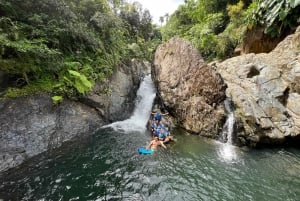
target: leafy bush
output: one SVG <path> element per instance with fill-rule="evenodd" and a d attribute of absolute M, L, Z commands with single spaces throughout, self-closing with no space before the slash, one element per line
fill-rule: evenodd
<path fill-rule="evenodd" d="M 265 27 L 265 33 L 269 34 L 273 37 L 278 37 L 282 35 L 286 30 L 296 26 L 300 21 L 299 13 L 300 13 L 300 0 L 260 0 L 258 1 L 254 1 L 251 12 L 249 12 L 248 21 L 249 19 L 249 28 L 259 25 Z"/>
<path fill-rule="evenodd" d="M 217 58 L 221 58 L 222 59 L 227 58 L 233 55 L 234 51 L 235 48 L 241 43 L 246 30 L 246 28 L 245 17 L 246 13 L 244 9 L 243 11 L 244 5 L 243 1 L 239 1 L 237 4 L 231 5 L 227 5 L 228 16 L 230 17 L 230 20 L 226 27 L 226 28 L 223 32 L 218 35 L 218 40 L 216 48 L 217 56 Z"/>
<path fill-rule="evenodd" d="M 14 98 L 22 96 L 26 96 L 34 94 L 49 93 L 51 93 L 56 85 L 58 83 L 54 82 L 52 81 L 54 80 L 45 77 L 45 78 L 38 80 L 36 80 L 25 86 L 21 88 L 11 87 L 9 87 L 3 97 L 4 98 Z"/>
<path fill-rule="evenodd" d="M 26 80 L 28 87 L 33 83 L 37 83 L 46 77 L 56 84 L 52 88 L 54 94 L 72 96 L 78 94 L 85 94 L 91 89 L 94 82 L 98 81 L 100 82 L 111 75 L 116 66 L 133 58 L 147 59 L 150 60 L 153 54 L 153 50 L 160 41 L 154 33 L 155 28 L 151 24 L 151 17 L 148 10 L 143 10 L 140 4 L 135 3 L 131 4 L 121 0 L 29 0 L 23 1 L 8 0 L 0 2 L 0 71 L 6 72 L 11 78 L 22 79 Z"/>

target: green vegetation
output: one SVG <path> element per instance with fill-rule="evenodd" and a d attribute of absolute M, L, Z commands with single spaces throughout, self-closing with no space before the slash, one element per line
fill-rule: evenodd
<path fill-rule="evenodd" d="M 30 95 L 35 94 L 39 94 L 43 92 L 46 92 L 51 93 L 53 89 L 53 87 L 56 83 L 53 82 L 53 80 L 50 80 L 46 78 L 44 79 L 35 80 L 28 85 L 25 85 L 25 86 L 21 88 L 17 87 L 11 87 L 6 90 L 6 92 L 2 98 L 13 98 L 17 97 Z"/>
<path fill-rule="evenodd" d="M 16 0 L 0 0 L 0 71 L 5 72 L 9 79 L 9 83 L 15 83 L 19 80 L 23 80 L 22 84 L 12 84 L 11 87 L 20 87 L 7 90 L 6 97 L 12 97 L 30 94 L 39 91 L 51 92 L 56 95 L 72 97 L 87 93 L 96 81 L 100 82 L 112 74 L 115 67 L 121 63 L 126 63 L 133 58 L 151 60 L 155 48 L 161 41 L 157 28 L 152 25 L 149 11 L 143 9 L 141 5 L 137 3 L 130 4 L 122 0 L 30 0 L 23 1 Z M 45 86 L 44 82 L 52 84 Z"/>
<path fill-rule="evenodd" d="M 53 103 L 56 104 L 57 104 L 63 101 L 63 97 L 61 96 L 53 96 L 52 99 Z"/>
<path fill-rule="evenodd" d="M 206 60 L 223 59 L 230 57 L 234 54 L 234 49 L 240 45 L 247 30 L 256 26 L 260 26 L 265 27 L 265 33 L 278 37 L 282 34 L 291 29 L 299 24 L 300 2 L 299 0 L 226 0 L 213 0 L 209 1 L 203 0 L 185 0 L 185 3 L 179 7 L 175 13 L 166 19 L 167 23 L 161 29 L 164 42 L 174 36 L 178 36 L 186 39 L 190 41 L 194 47 L 198 48 Z M 165 20 L 161 18 L 161 23 Z"/>
<path fill-rule="evenodd" d="M 273 37 L 278 37 L 282 35 L 286 30 L 288 30 L 300 22 L 300 0 L 266 0 L 257 2 L 253 5 L 252 12 L 249 16 L 249 24 L 250 28 L 257 25 L 265 27 L 265 33 L 269 34 Z"/>
<path fill-rule="evenodd" d="M 58 96 L 76 97 L 86 94 L 96 82 L 101 82 L 112 74 L 116 66 L 122 63 L 128 63 L 133 58 L 151 61 L 155 50 L 158 44 L 169 39 L 174 36 L 180 36 L 190 41 L 194 47 L 198 48 L 206 60 L 224 59 L 232 56 L 236 47 L 241 45 L 245 32 L 256 26 L 264 27 L 266 33 L 274 37 L 278 37 L 291 30 L 299 24 L 300 0 L 186 0 L 171 17 L 167 14 L 160 18 L 161 23 L 166 22 L 166 25 L 159 28 L 152 24 L 149 11 L 143 9 L 139 3 L 129 3 L 124 0 L 33 0 L 0 0 L 0 74 L 5 73 L 6 81 L 5 87 L 9 87 L 4 94 L 1 91 L 2 97 L 13 97 L 35 93 L 48 92 Z M 108 93 L 109 89 L 103 92 Z"/>

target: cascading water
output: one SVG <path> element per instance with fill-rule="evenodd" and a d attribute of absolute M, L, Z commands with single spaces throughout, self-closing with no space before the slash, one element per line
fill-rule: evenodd
<path fill-rule="evenodd" d="M 227 161 L 232 161 L 237 159 L 236 148 L 237 147 L 233 146 L 233 141 L 234 127 L 235 121 L 233 107 L 230 100 L 228 99 L 226 99 L 224 103 L 225 105 L 226 112 L 228 113 L 226 122 L 225 123 L 223 127 L 222 134 L 222 141 L 227 143 L 221 145 L 220 152 L 220 156 Z"/>
<path fill-rule="evenodd" d="M 137 94 L 136 105 L 133 114 L 129 119 L 122 121 L 115 122 L 109 125 L 105 126 L 106 127 L 110 127 L 116 130 L 131 131 L 141 131 L 141 132 L 145 131 L 147 122 L 148 122 L 149 117 L 154 99 L 156 95 L 156 91 L 153 83 L 151 79 L 151 75 L 150 75 L 145 76 L 145 77 L 141 83 L 140 87 L 137 92 Z"/>
<path fill-rule="evenodd" d="M 228 124 L 227 127 L 227 144 L 232 144 L 232 140 L 233 130 L 234 123 L 235 121 L 233 112 L 232 112 L 228 114 L 227 121 L 226 123 Z"/>
<path fill-rule="evenodd" d="M 232 144 L 233 142 L 233 138 L 234 126 L 235 120 L 233 110 L 233 108 L 231 104 L 230 100 L 226 99 L 224 103 L 225 104 L 225 108 L 227 112 L 228 113 L 226 122 L 223 128 L 222 135 L 224 140 L 225 139 L 227 138 L 227 144 Z"/>

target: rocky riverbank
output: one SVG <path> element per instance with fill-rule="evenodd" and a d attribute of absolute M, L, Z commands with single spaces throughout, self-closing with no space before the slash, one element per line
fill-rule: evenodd
<path fill-rule="evenodd" d="M 83 137 L 95 131 L 100 127 L 110 122 L 125 119 L 129 117 L 133 111 L 136 94 L 141 79 L 145 74 L 150 73 L 150 64 L 148 63 L 133 61 L 131 66 L 120 66 L 115 72 L 112 77 L 103 84 L 96 84 L 92 92 L 79 101 L 65 100 L 61 104 L 54 105 L 49 94 L 25 97 L 0 101 L 0 171 L 4 171 L 20 164 L 27 159 L 45 151 L 59 147 L 65 142 L 75 137 Z M 108 93 L 104 93 L 104 89 L 109 89 Z"/>

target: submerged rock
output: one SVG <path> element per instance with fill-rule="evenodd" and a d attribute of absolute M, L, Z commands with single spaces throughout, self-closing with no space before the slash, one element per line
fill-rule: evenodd
<path fill-rule="evenodd" d="M 154 65 L 152 69 L 152 75 L 160 96 L 171 114 L 176 117 L 177 125 L 191 132 L 205 136 L 215 137 L 222 128 L 222 124 L 224 120 L 224 112 L 223 101 L 225 98 L 225 90 L 226 86 L 221 77 L 214 69 L 207 65 L 205 63 L 200 53 L 190 45 L 191 44 L 179 38 L 172 38 L 166 43 L 159 46 L 156 51 L 154 61 Z"/>

